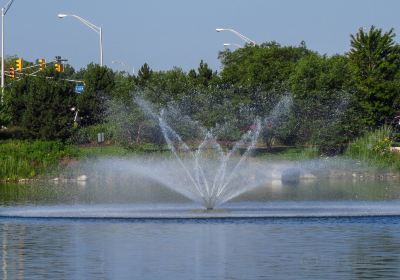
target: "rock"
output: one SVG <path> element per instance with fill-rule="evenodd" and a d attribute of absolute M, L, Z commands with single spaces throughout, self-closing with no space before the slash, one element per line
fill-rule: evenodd
<path fill-rule="evenodd" d="M 300 179 L 305 180 L 312 180 L 316 179 L 316 176 L 310 173 L 305 173 L 301 175 L 300 178 Z"/>
<path fill-rule="evenodd" d="M 391 152 L 400 153 L 400 147 L 392 147 L 390 148 Z"/>
<path fill-rule="evenodd" d="M 87 179 L 88 179 L 86 175 L 81 175 L 77 177 L 77 181 L 87 181 Z"/>
<path fill-rule="evenodd" d="M 292 185 L 296 185 L 299 183 L 301 174 L 302 173 L 300 169 L 298 168 L 288 168 L 282 172 L 281 179 L 283 184 Z"/>

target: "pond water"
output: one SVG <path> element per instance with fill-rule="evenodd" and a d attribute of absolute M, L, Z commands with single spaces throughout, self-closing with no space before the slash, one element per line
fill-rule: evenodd
<path fill-rule="evenodd" d="M 0 274 L 2 279 L 369 279 L 398 279 L 400 275 L 400 217 L 365 217 L 363 218 L 301 218 L 279 219 L 165 220 L 132 220 L 128 221 L 112 220 L 103 221 L 87 220 L 3 219 L 0 226 L 1 250 L 1 269 Z"/>
<path fill-rule="evenodd" d="M 400 186 L 397 182 L 371 181 L 367 182 L 320 180 L 287 186 L 272 183 L 245 194 L 213 211 L 207 211 L 179 195 L 152 183 L 145 187 L 133 187 L 122 184 L 98 183 L 38 183 L 31 185 L 0 185 L 0 245 L 0 279 L 369 279 L 400 279 Z"/>

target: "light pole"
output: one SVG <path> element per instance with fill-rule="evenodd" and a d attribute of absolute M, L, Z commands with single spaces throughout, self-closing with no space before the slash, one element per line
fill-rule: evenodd
<path fill-rule="evenodd" d="M 242 34 L 233 29 L 227 28 L 216 28 L 216 30 L 217 32 L 228 31 L 233 33 L 247 43 L 254 46 L 256 45 L 256 43 L 255 41 L 250 39 Z"/>
<path fill-rule="evenodd" d="M 5 6 L 1 8 L 1 23 L 2 27 L 1 36 L 1 92 L 1 103 L 3 103 L 4 93 L 5 80 L 4 69 L 5 64 L 4 53 L 4 18 L 14 1 L 15 0 L 10 0 Z"/>
<path fill-rule="evenodd" d="M 62 14 L 58 14 L 58 17 L 61 19 L 69 16 L 77 19 L 94 31 L 98 34 L 99 34 L 100 44 L 100 66 L 103 66 L 103 52 L 102 33 L 102 28 L 95 25 L 87 20 L 80 17 L 76 15 Z"/>

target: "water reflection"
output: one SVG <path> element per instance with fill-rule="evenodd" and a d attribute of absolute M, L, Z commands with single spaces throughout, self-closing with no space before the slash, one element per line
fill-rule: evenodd
<path fill-rule="evenodd" d="M 390 278 L 395 279 L 400 275 L 400 241 L 398 237 L 390 232 L 387 228 L 383 227 L 381 232 L 372 232 L 367 229 L 363 232 L 359 233 L 359 237 L 353 245 L 351 249 L 352 251 L 352 256 L 351 260 L 352 264 L 352 270 L 353 274 L 356 279 Z"/>
<path fill-rule="evenodd" d="M 272 279 L 398 279 L 400 275 L 400 218 L 349 218 L 341 219 L 238 220 L 222 221 L 155 221 L 133 222 L 93 222 L 30 220 L 2 220 L 0 230 L 2 238 L 1 251 L 2 279 Z"/>

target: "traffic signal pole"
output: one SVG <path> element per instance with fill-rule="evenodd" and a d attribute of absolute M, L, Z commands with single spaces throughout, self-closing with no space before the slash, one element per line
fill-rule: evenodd
<path fill-rule="evenodd" d="M 6 6 L 1 8 L 1 26 L 2 24 L 1 33 L 1 104 L 3 104 L 4 94 L 5 79 L 4 66 L 5 62 L 4 53 L 4 18 L 7 12 L 10 8 L 14 0 L 10 0 L 6 5 Z"/>
<path fill-rule="evenodd" d="M 1 33 L 1 92 L 1 104 L 3 104 L 4 94 L 5 75 L 4 72 L 4 32 L 4 19 L 5 11 L 4 7 L 2 8 L 1 9 L 1 24 L 2 28 Z"/>

